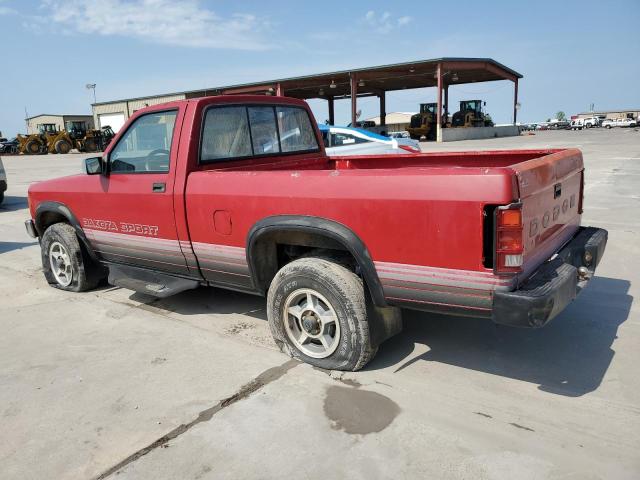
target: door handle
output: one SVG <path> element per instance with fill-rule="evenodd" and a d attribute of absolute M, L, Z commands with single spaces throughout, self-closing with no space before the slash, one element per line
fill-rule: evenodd
<path fill-rule="evenodd" d="M 166 190 L 166 184 L 164 183 L 153 183 L 152 190 L 153 193 L 164 193 Z"/>

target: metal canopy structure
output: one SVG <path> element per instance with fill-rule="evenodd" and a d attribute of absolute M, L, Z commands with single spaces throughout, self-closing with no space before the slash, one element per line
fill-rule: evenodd
<path fill-rule="evenodd" d="M 357 98 L 376 96 L 380 99 L 380 124 L 385 125 L 386 105 L 386 92 L 429 87 L 438 87 L 437 127 L 439 140 L 443 116 L 447 117 L 448 111 L 443 111 L 443 107 L 448 108 L 448 87 L 456 85 L 493 81 L 507 80 L 514 82 L 513 123 L 517 123 L 518 81 L 523 76 L 517 72 L 490 58 L 468 58 L 445 57 L 435 59 L 414 61 L 402 63 L 339 71 L 259 82 L 183 92 L 178 94 L 188 98 L 216 95 L 253 94 L 282 95 L 301 99 L 323 99 L 328 102 L 329 122 L 334 124 L 334 100 L 351 98 L 351 115 L 352 125 L 357 121 Z M 130 100 L 141 100 L 154 97 L 143 97 Z"/>
<path fill-rule="evenodd" d="M 324 73 L 251 84 L 239 85 L 214 89 L 216 94 L 235 94 L 258 93 L 280 95 L 303 99 L 321 98 L 328 101 L 329 123 L 334 124 L 334 101 L 338 99 L 351 98 L 351 120 L 354 125 L 357 119 L 357 98 L 375 96 L 379 97 L 381 125 L 384 125 L 386 112 L 385 99 L 387 91 L 434 87 L 438 88 L 437 128 L 439 140 L 443 114 L 447 116 L 448 112 L 443 110 L 443 104 L 448 110 L 448 86 L 491 81 L 508 80 L 514 82 L 514 97 L 513 124 L 517 119 L 517 105 L 518 81 L 522 75 L 490 58 L 445 58 L 423 60 L 364 68 Z M 195 97 L 208 92 L 193 92 Z"/>

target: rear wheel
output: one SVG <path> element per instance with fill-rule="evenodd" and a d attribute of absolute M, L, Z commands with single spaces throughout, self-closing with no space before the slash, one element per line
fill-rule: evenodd
<path fill-rule="evenodd" d="M 86 253 L 81 247 L 73 227 L 65 223 L 56 223 L 47 228 L 41 239 L 41 251 L 43 270 L 46 279 L 51 286 L 64 290 L 79 292 L 91 289 L 98 285 L 103 276 L 102 268 L 98 265 L 94 264 Z"/>
<path fill-rule="evenodd" d="M 296 260 L 286 265 L 276 274 L 269 289 L 267 303 L 270 328 L 275 341 L 281 350 L 291 356 L 324 369 L 357 371 L 375 356 L 377 349 L 371 343 L 363 281 L 354 273 L 345 267 L 327 259 L 310 257 Z"/>
<path fill-rule="evenodd" d="M 54 148 L 56 153 L 61 154 L 65 154 L 69 153 L 72 147 L 70 143 L 68 141 L 64 140 L 59 140 L 55 143 Z"/>

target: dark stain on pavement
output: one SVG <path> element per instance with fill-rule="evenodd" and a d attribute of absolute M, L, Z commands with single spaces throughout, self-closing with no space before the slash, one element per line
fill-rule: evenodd
<path fill-rule="evenodd" d="M 349 434 L 359 434 L 363 435 L 380 432 L 390 425 L 400 412 L 400 407 L 391 399 L 376 392 L 361 389 L 334 385 L 328 388 L 326 394 L 324 402 L 324 413 L 331 422 L 334 429 L 343 431 Z"/>
<path fill-rule="evenodd" d="M 477 415 L 487 418 L 494 418 L 490 415 L 482 412 L 473 412 Z"/>
<path fill-rule="evenodd" d="M 526 431 L 535 432 L 535 430 L 531 428 L 515 423 L 511 423 L 509 424 L 519 429 L 526 430 Z"/>

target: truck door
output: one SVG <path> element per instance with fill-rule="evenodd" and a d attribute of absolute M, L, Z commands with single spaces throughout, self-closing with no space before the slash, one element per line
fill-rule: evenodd
<path fill-rule="evenodd" d="M 100 178 L 101 188 L 87 195 L 82 222 L 85 233 L 95 251 L 107 261 L 149 268 L 188 276 L 189 271 L 178 240 L 175 223 L 173 190 L 179 133 L 182 115 L 178 108 L 145 113 L 132 122 L 108 155 L 109 174 Z"/>

